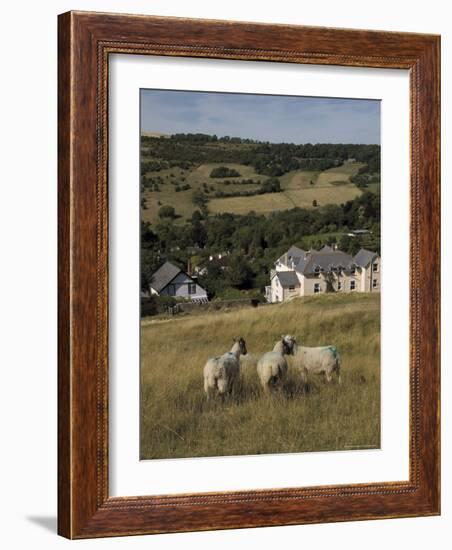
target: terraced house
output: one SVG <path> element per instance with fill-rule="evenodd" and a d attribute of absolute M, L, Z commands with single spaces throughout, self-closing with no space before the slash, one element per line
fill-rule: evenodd
<path fill-rule="evenodd" d="M 319 250 L 312 250 L 306 251 L 293 246 L 275 262 L 275 269 L 271 270 L 270 277 L 270 285 L 266 287 L 266 298 L 269 303 L 282 302 L 297 296 L 305 296 L 328 292 L 380 292 L 381 258 L 376 252 L 361 249 L 354 257 L 339 250 L 326 246 Z"/>

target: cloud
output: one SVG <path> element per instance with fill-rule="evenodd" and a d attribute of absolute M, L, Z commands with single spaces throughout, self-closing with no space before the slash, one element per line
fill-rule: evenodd
<path fill-rule="evenodd" d="M 380 143 L 380 101 L 374 100 L 260 95 L 207 92 L 195 92 L 160 90 L 142 90 L 141 130 L 166 133 L 203 133 L 236 136 L 274 142 L 315 143 Z"/>

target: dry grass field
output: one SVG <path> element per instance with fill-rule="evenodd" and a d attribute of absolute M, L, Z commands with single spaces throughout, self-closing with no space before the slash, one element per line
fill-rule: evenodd
<path fill-rule="evenodd" d="M 378 448 L 380 441 L 380 294 L 327 294 L 305 298 L 299 298 L 288 303 L 162 320 L 143 319 L 141 331 L 141 431 L 140 454 L 142 459 L 191 457 Z M 342 357 L 342 384 L 327 385 L 321 377 L 311 377 L 304 387 L 292 366 L 283 388 L 270 396 L 263 395 L 258 383 L 256 365 L 259 356 L 272 348 L 274 341 L 283 333 L 295 334 L 300 344 L 311 346 L 336 344 Z M 233 336 L 243 336 L 247 341 L 248 355 L 242 358 L 241 381 L 233 395 L 224 402 L 215 400 L 207 401 L 203 389 L 203 367 L 208 357 L 223 353 L 231 347 Z"/>
<path fill-rule="evenodd" d="M 362 193 L 357 186 L 349 181 L 349 177 L 357 173 L 363 163 L 347 163 L 341 166 L 323 171 L 309 171 L 297 170 L 289 172 L 280 177 L 282 192 L 246 197 L 234 197 L 214 198 L 214 191 L 251 191 L 259 188 L 258 184 L 248 184 L 226 185 L 225 182 L 243 179 L 250 179 L 264 181 L 268 177 L 257 174 L 251 166 L 233 163 L 205 163 L 188 170 L 176 167 L 155 172 L 147 172 L 146 176 L 163 178 L 165 183 L 160 186 L 160 191 L 144 191 L 144 196 L 147 202 L 147 209 L 141 211 L 143 220 L 153 223 L 158 219 L 158 211 L 161 205 L 172 205 L 180 217 L 178 223 L 184 223 L 197 208 L 192 201 L 193 192 L 202 188 L 204 184 L 209 186 L 210 194 L 209 211 L 214 214 L 228 212 L 238 214 L 248 214 L 251 210 L 261 214 L 267 214 L 273 211 L 290 209 L 295 207 L 312 208 L 314 199 L 319 206 L 327 204 L 339 204 L 353 199 Z M 211 171 L 217 166 L 224 166 L 237 170 L 241 177 L 229 178 L 209 178 Z M 176 182 L 189 184 L 191 188 L 187 190 L 176 192 L 175 187 Z"/>

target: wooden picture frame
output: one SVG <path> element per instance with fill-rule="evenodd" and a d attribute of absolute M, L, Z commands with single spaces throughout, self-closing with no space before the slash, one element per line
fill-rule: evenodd
<path fill-rule="evenodd" d="M 70 12 L 59 16 L 58 192 L 59 224 L 58 267 L 59 271 L 58 362 L 58 533 L 69 538 L 77 538 L 297 524 L 432 515 L 440 514 L 440 373 L 439 369 L 440 263 L 440 142 L 440 38 L 433 35 L 202 20 L 81 12 Z M 115 53 L 270 61 L 274 62 L 407 69 L 410 73 L 411 140 L 410 159 L 410 434 L 409 481 L 280 489 L 136 497 L 109 497 L 108 484 L 108 106 L 108 55 Z"/>

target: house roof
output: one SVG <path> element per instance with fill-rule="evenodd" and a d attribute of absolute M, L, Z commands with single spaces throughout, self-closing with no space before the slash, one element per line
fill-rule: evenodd
<path fill-rule="evenodd" d="M 171 282 L 182 270 L 178 267 L 171 263 L 167 261 L 154 273 L 151 281 L 150 285 L 155 291 L 159 292 Z"/>
<path fill-rule="evenodd" d="M 304 275 L 313 274 L 317 271 L 315 270 L 328 271 L 333 267 L 336 268 L 349 269 L 353 261 L 351 256 L 341 251 L 334 251 L 330 252 L 326 251 L 325 252 L 319 251 L 320 252 L 311 253 L 308 257 L 303 265 L 296 266 L 296 269 L 301 271 Z"/>
<path fill-rule="evenodd" d="M 355 256 L 353 260 L 356 265 L 360 267 L 367 267 L 378 255 L 377 253 L 363 249 L 361 249 Z"/>
<path fill-rule="evenodd" d="M 293 267 L 296 271 L 305 275 L 312 275 L 319 271 L 329 272 L 331 268 L 340 268 L 347 271 L 356 266 L 361 267 L 365 267 L 379 255 L 377 253 L 362 249 L 354 257 L 342 251 L 334 249 L 326 244 L 321 250 L 317 250 L 313 249 L 308 252 L 302 250 L 294 246 L 289 249 L 287 253 L 282 256 L 279 261 L 290 267 L 288 263 L 288 257 L 292 256 Z M 278 278 L 281 273 L 285 277 L 289 272 L 278 272 Z M 286 285 L 293 285 L 292 281 Z"/>
<path fill-rule="evenodd" d="M 294 271 L 280 271 L 282 272 L 277 272 L 276 274 L 283 288 L 286 288 L 290 286 L 300 286 L 300 283 Z"/>
<path fill-rule="evenodd" d="M 297 263 L 306 253 L 307 252 L 295 246 L 291 246 L 288 251 L 279 258 L 279 261 L 287 266 L 289 265 L 289 259 L 295 263 Z"/>
<path fill-rule="evenodd" d="M 305 254 L 305 251 L 295 246 L 291 246 L 289 250 L 287 251 L 287 255 L 290 256 L 294 257 L 295 256 L 301 256 Z"/>

